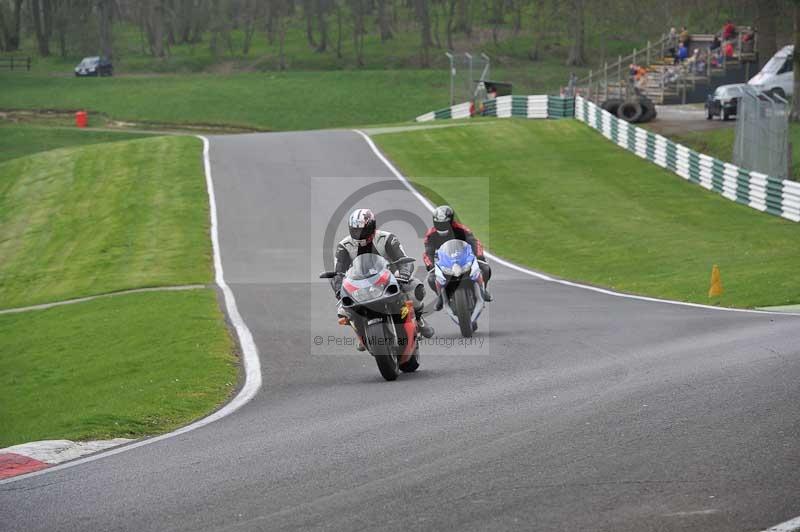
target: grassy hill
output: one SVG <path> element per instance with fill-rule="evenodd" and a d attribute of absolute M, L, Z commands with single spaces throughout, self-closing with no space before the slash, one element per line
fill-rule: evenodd
<path fill-rule="evenodd" d="M 800 243 L 798 224 L 739 205 L 688 182 L 609 143 L 601 135 L 575 120 L 539 121 L 513 119 L 489 123 L 478 128 L 459 127 L 377 135 L 375 140 L 405 173 L 452 204 L 465 222 L 471 225 L 495 253 L 516 262 L 563 277 L 623 291 L 685 301 L 743 307 L 800 303 L 800 288 L 796 275 L 796 251 Z M 725 292 L 722 297 L 711 299 L 707 296 L 712 265 L 720 266 Z M 489 178 L 491 191 L 488 201 L 479 180 L 463 179 L 455 186 L 439 177 L 477 176 Z M 490 213 L 489 223 L 472 213 Z"/>

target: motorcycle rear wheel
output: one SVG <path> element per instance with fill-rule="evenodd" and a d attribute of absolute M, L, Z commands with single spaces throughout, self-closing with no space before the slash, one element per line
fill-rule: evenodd
<path fill-rule="evenodd" d="M 473 295 L 470 291 L 474 288 L 466 283 L 461 283 L 456 290 L 454 296 L 455 308 L 460 330 L 463 337 L 468 338 L 472 337 L 473 333 L 473 329 L 471 320 L 472 300 Z"/>
<path fill-rule="evenodd" d="M 393 337 L 386 331 L 385 324 L 382 322 L 368 325 L 366 330 L 367 346 L 369 351 L 374 357 L 379 370 L 384 379 L 388 381 L 392 381 L 396 380 L 399 374 L 398 358 L 393 352 L 390 340 Z"/>

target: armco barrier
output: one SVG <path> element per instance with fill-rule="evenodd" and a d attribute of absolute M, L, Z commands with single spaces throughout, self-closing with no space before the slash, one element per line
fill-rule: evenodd
<path fill-rule="evenodd" d="M 522 96 L 510 95 L 484 101 L 482 111 L 475 114 L 480 116 L 509 117 L 519 117 L 535 119 L 574 117 L 574 99 L 539 95 Z M 421 122 L 433 120 L 467 118 L 472 115 L 473 108 L 471 102 L 467 102 L 418 116 L 415 121 Z"/>
<path fill-rule="evenodd" d="M 659 135 L 621 120 L 594 104 L 578 96 L 575 102 L 575 118 L 598 131 L 614 143 L 634 153 L 640 157 L 672 171 L 687 180 L 720 194 L 730 200 L 800 223 L 800 183 L 771 177 L 761 173 L 746 170 L 731 164 L 694 151 Z"/>

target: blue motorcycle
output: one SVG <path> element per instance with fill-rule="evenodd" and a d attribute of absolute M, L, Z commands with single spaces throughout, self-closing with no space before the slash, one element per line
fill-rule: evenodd
<path fill-rule="evenodd" d="M 435 266 L 435 275 L 438 292 L 442 295 L 443 307 L 454 322 L 459 326 L 462 336 L 470 338 L 477 329 L 477 321 L 485 305 L 482 291 L 483 283 L 478 259 L 476 258 L 470 245 L 464 241 L 455 239 L 446 242 L 436 251 Z"/>

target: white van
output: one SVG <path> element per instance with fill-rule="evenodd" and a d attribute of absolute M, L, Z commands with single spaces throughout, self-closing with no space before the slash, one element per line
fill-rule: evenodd
<path fill-rule="evenodd" d="M 782 97 L 791 97 L 793 93 L 793 57 L 794 45 L 788 45 L 779 50 L 765 65 L 761 71 L 748 82 L 753 87 L 763 92 L 776 94 Z"/>

